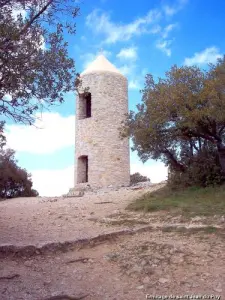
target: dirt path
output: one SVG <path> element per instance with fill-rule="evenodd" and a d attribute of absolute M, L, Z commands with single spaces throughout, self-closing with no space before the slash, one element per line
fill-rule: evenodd
<path fill-rule="evenodd" d="M 90 238 L 95 235 L 111 231 L 112 230 L 92 220 L 103 218 L 110 214 L 119 213 L 128 205 L 128 203 L 148 190 L 154 190 L 160 187 L 160 185 L 155 185 L 144 190 L 128 190 L 124 188 L 118 191 L 113 191 L 106 193 L 92 194 L 88 194 L 78 198 L 19 198 L 0 202 L 0 245 L 4 244 L 29 245 L 37 245 L 55 241 L 60 242 L 86 238 Z"/>
<path fill-rule="evenodd" d="M 209 235 L 201 234 L 186 236 L 177 233 L 156 231 L 152 231 L 130 236 L 125 236 L 95 245 L 88 246 L 63 253 L 54 253 L 21 258 L 11 257 L 1 259 L 1 276 L 6 278 L 0 280 L 0 291 L 2 300 L 21 299 L 31 300 L 52 299 L 76 299 L 86 295 L 86 300 L 111 299 L 146 299 L 146 294 L 155 295 L 207 295 L 219 295 L 224 298 L 225 266 L 224 240 L 213 234 Z M 55 297 L 58 295 L 69 295 L 77 298 Z"/>
<path fill-rule="evenodd" d="M 51 199 L 18 199 L 0 203 L 1 217 L 1 238 L 0 250 L 6 244 L 15 246 L 38 245 L 42 243 L 61 242 L 62 247 L 58 251 L 55 247 L 42 252 L 32 253 L 21 252 L 9 254 L 1 252 L 0 265 L 0 300 L 51 300 L 82 299 L 93 300 L 146 299 L 146 295 L 211 295 L 225 297 L 225 266 L 224 231 L 222 227 L 217 231 L 206 230 L 193 232 L 190 226 L 201 225 L 201 220 L 197 219 L 188 224 L 182 223 L 180 218 L 174 218 L 165 214 L 140 214 L 123 211 L 130 201 L 146 191 L 142 190 L 132 191 L 123 190 L 100 195 L 87 195 L 83 198 L 69 199 L 58 199 L 54 202 L 50 202 Z M 65 241 L 71 240 L 75 241 L 82 238 L 89 239 L 89 243 L 74 243 L 70 248 Z M 178 222 L 191 229 L 175 231 Z M 108 231 L 115 233 L 107 236 Z M 102 238 L 93 239 L 97 235 Z"/>

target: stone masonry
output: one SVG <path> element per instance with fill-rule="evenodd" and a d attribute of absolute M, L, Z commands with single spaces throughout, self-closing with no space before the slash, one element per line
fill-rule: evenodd
<path fill-rule="evenodd" d="M 94 63 L 93 68 L 86 71 L 81 74 L 82 88 L 89 88 L 88 101 L 82 93 L 76 99 L 76 128 L 75 157 L 75 190 L 88 186 L 95 188 L 100 188 L 110 186 L 127 186 L 130 182 L 129 140 L 128 138 L 121 140 L 119 136 L 119 128 L 128 111 L 128 86 L 127 79 L 121 74 L 116 69 L 104 56 L 100 55 L 96 60 L 100 59 L 100 67 Z M 87 105 L 89 105 L 88 111 L 87 113 Z"/>

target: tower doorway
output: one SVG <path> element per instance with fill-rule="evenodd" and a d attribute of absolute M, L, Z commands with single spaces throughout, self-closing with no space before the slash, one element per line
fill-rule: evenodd
<path fill-rule="evenodd" d="M 83 183 L 88 182 L 88 156 L 81 156 L 78 158 L 77 175 L 77 183 Z"/>

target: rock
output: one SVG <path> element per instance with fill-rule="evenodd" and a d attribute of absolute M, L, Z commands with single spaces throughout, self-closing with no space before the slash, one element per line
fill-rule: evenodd
<path fill-rule="evenodd" d="M 146 284 L 150 283 L 150 279 L 147 275 L 143 280 L 143 283 Z"/>
<path fill-rule="evenodd" d="M 136 272 L 141 273 L 143 271 L 143 267 L 139 265 L 134 265 L 132 269 L 133 272 Z"/>
<path fill-rule="evenodd" d="M 178 264 L 185 262 L 184 261 L 183 257 L 178 255 L 179 256 L 173 256 L 171 259 L 171 263 Z"/>
<path fill-rule="evenodd" d="M 169 254 L 173 254 L 178 250 L 175 248 L 173 248 L 169 250 Z"/>
<path fill-rule="evenodd" d="M 57 202 L 58 199 L 56 198 L 48 200 L 51 202 Z"/>
<path fill-rule="evenodd" d="M 138 190 L 143 189 L 143 187 L 139 186 L 134 186 L 129 188 L 132 190 Z"/>
<path fill-rule="evenodd" d="M 68 193 L 67 196 L 68 197 L 82 197 L 84 195 L 84 191 L 73 191 L 75 192 Z"/>
<path fill-rule="evenodd" d="M 82 197 L 84 194 L 84 189 L 82 188 L 77 189 L 75 188 L 71 188 L 67 194 L 63 196 L 68 197 Z"/>
<path fill-rule="evenodd" d="M 142 265 L 140 266 L 144 266 L 148 264 L 149 263 L 145 260 L 142 260 L 140 264 Z"/>
<path fill-rule="evenodd" d="M 222 293 L 223 289 L 222 291 L 222 284 L 220 283 L 216 286 L 218 287 L 213 288 L 214 291 L 218 293 Z"/>
<path fill-rule="evenodd" d="M 203 218 L 199 216 L 197 216 L 190 219 L 192 220 L 190 221 L 195 222 L 201 222 Z"/>
<path fill-rule="evenodd" d="M 139 285 L 141 286 L 137 286 L 138 291 L 139 290 L 144 288 L 144 285 Z"/>
<path fill-rule="evenodd" d="M 157 281 L 160 283 L 164 284 L 170 282 L 170 280 L 166 278 L 161 278 Z"/>
<path fill-rule="evenodd" d="M 153 259 L 152 261 L 153 265 L 157 265 L 156 266 L 159 264 L 159 260 L 157 259 Z"/>
<path fill-rule="evenodd" d="M 156 259 L 160 260 L 164 260 L 165 258 L 165 257 L 159 254 L 156 254 L 154 255 Z"/>
<path fill-rule="evenodd" d="M 225 217 L 223 216 L 221 216 L 220 221 L 220 223 L 225 223 Z"/>
<path fill-rule="evenodd" d="M 32 260 L 28 260 L 24 262 L 24 265 L 28 267 L 31 267 L 33 265 L 33 261 Z"/>
<path fill-rule="evenodd" d="M 104 257 L 104 259 L 112 261 L 114 261 L 118 259 L 119 255 L 118 253 L 108 253 L 110 254 L 106 254 Z"/>

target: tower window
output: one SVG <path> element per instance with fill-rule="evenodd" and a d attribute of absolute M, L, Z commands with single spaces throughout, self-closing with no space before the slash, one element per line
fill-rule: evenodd
<path fill-rule="evenodd" d="M 86 97 L 86 116 L 87 118 L 91 117 L 91 95 L 89 92 L 88 95 Z"/>
<path fill-rule="evenodd" d="M 79 119 L 91 118 L 91 93 L 87 93 L 79 96 L 79 109 L 78 113 Z"/>

